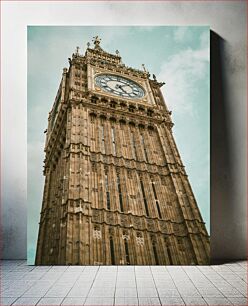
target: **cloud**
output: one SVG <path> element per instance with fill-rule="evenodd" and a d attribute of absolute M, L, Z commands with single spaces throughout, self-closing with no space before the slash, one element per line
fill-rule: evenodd
<path fill-rule="evenodd" d="M 187 41 L 185 40 L 190 41 L 192 38 L 192 33 L 188 27 L 178 27 L 174 30 L 173 37 L 175 42 L 181 43 Z"/>
<path fill-rule="evenodd" d="M 170 110 L 180 113 L 186 113 L 192 116 L 194 115 L 194 100 L 198 93 L 198 88 L 197 83 L 205 78 L 208 72 L 209 66 L 209 45 L 206 46 L 206 36 L 201 36 L 201 46 L 197 49 L 187 48 L 173 55 L 161 65 L 161 69 L 158 75 L 158 79 L 166 82 L 166 85 L 162 88 L 163 94 L 166 99 L 166 102 Z"/>

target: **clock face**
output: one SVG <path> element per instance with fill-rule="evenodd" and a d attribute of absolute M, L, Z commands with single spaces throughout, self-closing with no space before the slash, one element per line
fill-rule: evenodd
<path fill-rule="evenodd" d="M 138 84 L 131 80 L 120 76 L 107 74 L 102 74 L 95 77 L 95 81 L 96 85 L 100 87 L 105 91 L 109 93 L 123 97 L 135 99 L 144 97 L 145 93 L 145 92 Z"/>

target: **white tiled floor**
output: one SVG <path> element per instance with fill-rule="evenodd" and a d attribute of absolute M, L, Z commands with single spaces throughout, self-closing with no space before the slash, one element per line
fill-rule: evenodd
<path fill-rule="evenodd" d="M 25 261 L 1 261 L 1 305 L 23 305 L 27 306 L 36 305 L 148 305 L 192 305 L 196 306 L 205 305 L 247 305 L 247 262 L 237 262 L 229 264 L 206 266 L 117 266 L 86 266 L 27 266 Z"/>

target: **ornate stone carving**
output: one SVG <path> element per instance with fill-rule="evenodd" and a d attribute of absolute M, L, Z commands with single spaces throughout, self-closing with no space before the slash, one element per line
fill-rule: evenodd
<path fill-rule="evenodd" d="M 162 221 L 160 221 L 160 225 L 161 229 L 163 232 L 167 232 L 168 231 L 166 222 Z"/>
<path fill-rule="evenodd" d="M 141 219 L 138 217 L 132 217 L 132 221 L 134 225 L 134 227 L 139 229 L 140 227 L 141 229 L 142 222 L 141 224 Z"/>
<path fill-rule="evenodd" d="M 114 216 L 113 213 L 109 212 L 107 212 L 106 215 L 106 219 L 107 223 L 113 224 L 114 220 Z"/>
<path fill-rule="evenodd" d="M 96 210 L 95 209 L 92 213 L 92 221 L 95 222 L 101 222 L 101 212 Z"/>
<path fill-rule="evenodd" d="M 152 220 L 147 219 L 147 229 L 151 231 L 154 231 L 155 230 L 154 221 Z"/>
<path fill-rule="evenodd" d="M 144 244 L 144 238 L 142 237 L 136 237 L 136 243 L 141 246 L 145 245 Z"/>
<path fill-rule="evenodd" d="M 129 226 L 129 220 L 128 216 L 124 215 L 121 215 L 120 218 L 120 222 L 122 226 Z"/>
<path fill-rule="evenodd" d="M 130 237 L 127 231 L 123 231 L 122 238 L 124 240 L 129 240 L 130 238 Z"/>
<path fill-rule="evenodd" d="M 102 239 L 102 234 L 99 228 L 95 228 L 93 231 L 93 238 L 98 239 Z"/>
<path fill-rule="evenodd" d="M 141 246 L 143 246 L 145 241 L 143 235 L 142 237 L 142 233 L 140 232 L 138 232 L 136 236 L 136 243 Z"/>

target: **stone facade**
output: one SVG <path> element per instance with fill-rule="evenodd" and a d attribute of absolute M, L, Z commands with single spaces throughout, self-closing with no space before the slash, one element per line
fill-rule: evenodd
<path fill-rule="evenodd" d="M 100 40 L 96 36 L 93 48 L 88 47 L 84 55 L 80 55 L 77 50 L 69 61 L 69 69 L 64 68 L 62 78 L 52 110 L 49 114 L 45 153 L 44 169 L 45 181 L 36 256 L 36 265 L 58 264 L 77 265 L 171 265 L 209 264 L 209 238 L 173 137 L 171 115 L 167 108 L 160 89 L 163 84 L 158 82 L 155 76 L 151 79 L 149 73 L 131 68 L 123 64 L 118 51 L 114 54 L 107 53 L 100 47 Z M 96 84 L 94 77 L 106 73 L 131 80 L 143 88 L 145 95 L 139 98 L 126 98 L 105 90 Z M 123 86 L 127 90 L 129 86 L 117 84 L 115 88 L 121 92 Z"/>

